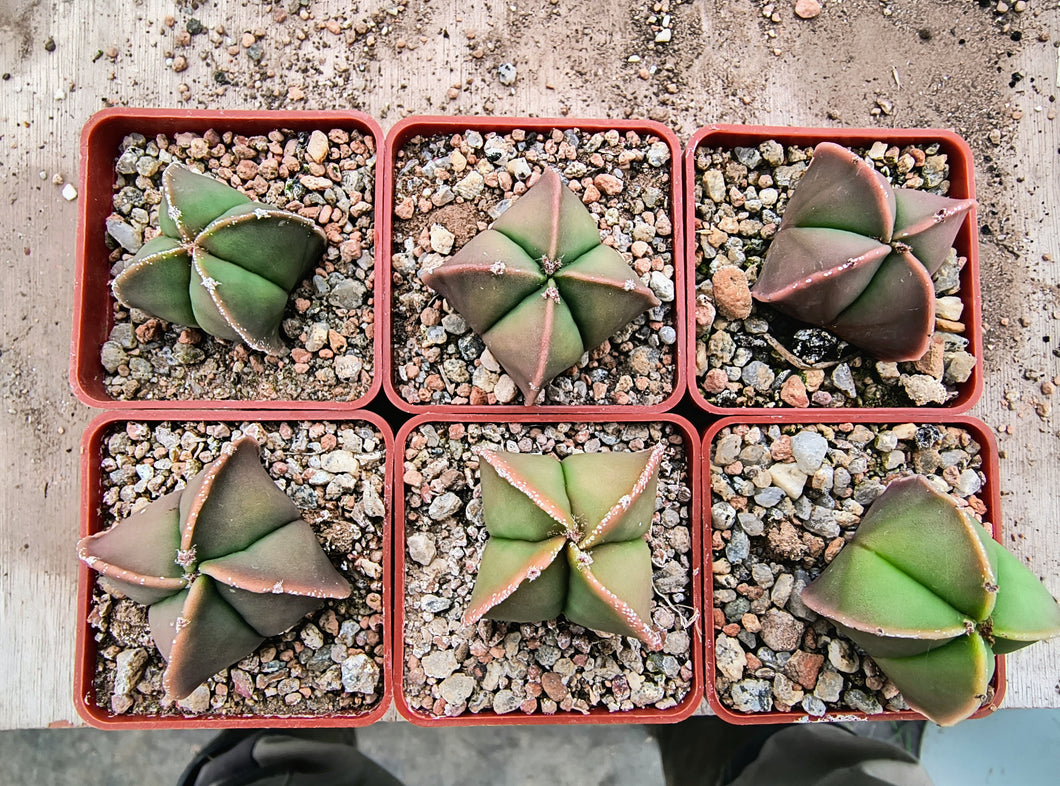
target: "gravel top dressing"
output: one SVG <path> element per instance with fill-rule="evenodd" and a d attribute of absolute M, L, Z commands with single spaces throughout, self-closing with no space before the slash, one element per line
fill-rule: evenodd
<path fill-rule="evenodd" d="M 606 709 L 613 712 L 638 708 L 671 709 L 681 702 L 692 687 L 693 670 L 691 626 L 695 623 L 692 588 L 691 497 L 688 448 L 678 431 L 669 423 L 597 424 L 450 424 L 422 425 L 410 433 L 403 458 L 403 491 L 405 498 L 405 553 L 404 646 L 402 689 L 410 708 L 427 716 L 444 717 L 480 712 L 550 714 Z M 563 618 L 525 625 L 487 620 L 466 627 L 461 620 L 469 600 L 488 533 L 483 523 L 476 446 L 565 457 L 575 451 L 642 450 L 662 442 L 668 446 L 660 467 L 657 510 L 648 541 L 652 554 L 654 592 L 650 619 L 663 636 L 663 650 L 651 653 L 636 639 L 590 631 Z"/>
<path fill-rule="evenodd" d="M 246 136 L 223 130 L 150 137 L 132 133 L 123 140 L 116 163 L 112 213 L 107 220 L 113 276 L 120 272 L 143 242 L 156 235 L 162 173 L 170 162 L 179 161 L 235 187 L 257 201 L 288 210 L 316 221 L 328 239 L 323 259 L 292 291 L 279 333 L 291 352 L 282 359 L 212 336 L 199 329 L 171 324 L 111 300 L 114 325 L 101 351 L 107 392 L 118 400 L 355 400 L 368 392 L 374 373 L 374 197 L 376 153 L 371 135 L 335 127 L 306 133 L 277 130 L 266 135 Z"/>
<path fill-rule="evenodd" d="M 602 345 L 587 352 L 576 366 L 547 385 L 538 403 L 548 405 L 653 405 L 663 401 L 674 391 L 677 330 L 672 200 L 673 164 L 668 144 L 654 135 L 613 130 L 603 133 L 556 129 L 551 131 L 515 130 L 503 135 L 469 130 L 462 134 L 413 137 L 396 155 L 394 178 L 394 225 L 391 252 L 393 387 L 409 404 L 475 405 L 522 403 L 514 383 L 459 314 L 452 312 L 442 298 L 422 283 L 418 273 L 435 266 L 489 225 L 550 166 L 556 169 L 597 220 L 605 244 L 613 246 L 663 303 L 634 319 Z"/>
<path fill-rule="evenodd" d="M 980 445 L 962 428 L 907 423 L 895 425 L 832 425 L 738 426 L 720 430 L 711 447 L 713 606 L 717 693 L 722 704 L 738 713 L 791 712 L 813 715 L 854 710 L 870 714 L 908 709 L 897 689 L 864 653 L 836 633 L 832 623 L 809 610 L 800 600 L 801 590 L 817 577 L 854 534 L 865 510 L 894 478 L 919 472 L 941 491 L 952 495 L 981 521 L 987 509 L 978 495 L 984 483 Z"/>
<path fill-rule="evenodd" d="M 165 665 L 151 638 L 145 606 L 108 594 L 95 579 L 89 623 L 96 630 L 97 662 L 95 688 L 99 703 L 116 714 L 153 715 L 358 716 L 377 706 L 383 694 L 383 585 L 383 531 L 385 519 L 383 470 L 386 459 L 384 438 L 371 423 L 352 420 L 331 422 L 212 423 L 208 422 L 116 424 L 103 442 L 103 521 L 107 526 L 180 486 L 218 456 L 222 445 L 247 433 L 262 445 L 264 465 L 312 527 L 333 565 L 354 587 L 349 599 L 330 601 L 280 636 L 268 638 L 250 655 L 214 677 L 177 704 L 165 698 L 160 679 Z"/>
<path fill-rule="evenodd" d="M 897 407 L 941 405 L 955 397 L 975 366 L 975 357 L 967 351 L 959 277 L 966 260 L 953 251 L 933 278 L 936 295 L 936 330 L 927 354 L 917 362 L 882 363 L 823 329 L 800 323 L 752 300 L 748 287 L 756 282 L 764 256 L 781 223 L 786 204 L 812 157 L 813 147 L 788 146 L 769 139 L 753 147 L 698 148 L 695 155 L 696 177 L 694 186 L 696 247 L 695 384 L 709 403 L 724 407 Z M 878 142 L 857 151 L 894 185 L 948 195 L 949 159 L 937 144 L 899 147 Z"/>

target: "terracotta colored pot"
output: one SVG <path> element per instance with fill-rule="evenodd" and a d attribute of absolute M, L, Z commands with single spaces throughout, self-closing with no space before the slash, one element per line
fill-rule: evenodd
<path fill-rule="evenodd" d="M 712 534 L 713 530 L 711 509 L 717 497 L 712 491 L 712 470 L 713 442 L 722 429 L 735 426 L 757 426 L 764 429 L 772 426 L 828 424 L 884 424 L 893 425 L 911 422 L 909 418 L 894 418 L 882 413 L 866 411 L 833 411 L 822 410 L 776 413 L 769 417 L 727 417 L 709 427 L 703 439 L 703 480 L 705 561 L 707 568 L 704 572 L 704 607 L 707 617 L 712 620 L 714 606 Z M 764 724 L 827 721 L 868 720 L 923 720 L 924 716 L 917 712 L 887 710 L 874 714 L 848 709 L 830 709 L 822 716 L 811 716 L 801 708 L 785 712 L 742 713 L 726 706 L 721 702 L 716 689 L 715 627 L 712 622 L 706 641 L 706 664 L 707 698 L 714 712 L 726 721 L 736 724 Z M 953 426 L 969 432 L 980 447 L 981 469 L 986 481 L 977 495 L 985 507 L 984 521 L 990 522 L 994 539 L 1002 543 L 999 478 L 997 446 L 988 428 L 981 422 L 971 417 L 954 415 L 943 419 L 916 418 L 914 422 L 944 427 Z M 996 667 L 992 681 L 993 695 L 971 718 L 982 717 L 999 708 L 1004 697 L 1006 685 L 1005 656 L 996 656 Z"/>
<path fill-rule="evenodd" d="M 164 407 L 188 409 L 261 408 L 286 409 L 299 404 L 319 409 L 350 410 L 363 406 L 379 391 L 379 319 L 374 320 L 372 356 L 363 359 L 374 364 L 373 381 L 362 395 L 350 401 L 220 400 L 118 400 L 108 393 L 104 381 L 106 374 L 100 359 L 101 348 L 108 339 L 113 323 L 109 251 L 105 243 L 105 220 L 113 210 L 114 165 L 124 136 L 139 132 L 149 139 L 158 134 L 172 135 L 181 132 L 230 131 L 247 135 L 265 134 L 280 128 L 306 133 L 341 128 L 357 131 L 373 139 L 377 156 L 383 144 L 382 130 L 374 119 L 355 111 L 262 111 L 111 108 L 95 113 L 83 127 L 80 145 L 81 152 L 79 214 L 70 379 L 75 394 L 86 405 L 111 409 L 138 409 Z M 385 280 L 377 274 L 371 296 L 376 304 L 383 299 Z M 382 176 L 375 177 L 374 206 L 377 210 L 382 196 Z M 374 223 L 375 248 L 379 248 L 380 227 L 377 214 Z"/>
<path fill-rule="evenodd" d="M 395 598 L 393 641 L 395 645 L 393 683 L 400 687 L 395 692 L 396 707 L 402 716 L 416 724 L 452 726 L 502 724 L 528 725 L 594 723 L 673 723 L 690 716 L 701 703 L 702 659 L 699 650 L 702 640 L 701 586 L 698 579 L 701 569 L 698 436 L 688 421 L 673 415 L 664 414 L 652 416 L 646 415 L 620 420 L 619 424 L 658 423 L 671 427 L 672 433 L 682 438 L 687 471 L 687 486 L 693 497 L 688 502 L 687 524 L 691 537 L 689 594 L 693 607 L 688 632 L 691 650 L 692 676 L 687 694 L 673 707 L 663 710 L 652 707 L 611 712 L 603 707 L 593 708 L 587 713 L 560 709 L 551 715 L 538 711 L 526 715 L 519 709 L 500 715 L 491 708 L 450 717 L 410 707 L 405 691 L 407 648 L 411 646 L 405 637 L 406 619 L 414 612 L 419 612 L 422 593 L 413 597 L 407 590 L 406 576 L 407 482 L 403 481 L 395 493 L 394 564 Z M 450 427 L 464 428 L 472 424 L 505 426 L 511 423 L 527 424 L 527 428 L 572 423 L 570 418 L 563 420 L 553 415 L 513 414 L 500 419 L 494 414 L 469 413 L 443 416 L 420 415 L 407 422 L 398 433 L 396 458 L 403 464 L 405 456 L 413 449 L 409 444 L 410 437 L 424 424 L 435 424 L 444 439 Z M 590 428 L 595 424 L 615 424 L 614 420 L 599 415 L 573 420 L 574 425 Z M 404 476 L 403 465 L 397 470 Z M 475 549 L 473 542 L 466 549 Z"/>
<path fill-rule="evenodd" d="M 115 425 L 133 422 L 152 424 L 188 422 L 238 424 L 242 422 L 278 424 L 282 422 L 325 421 L 368 425 L 379 431 L 386 454 L 379 471 L 384 472 L 383 491 L 380 495 L 387 512 L 381 524 L 382 562 L 380 620 L 378 627 L 383 639 L 383 663 L 379 666 L 382 691 L 378 702 L 366 711 L 358 713 L 312 714 L 294 709 L 289 714 L 255 714 L 225 715 L 212 710 L 199 714 L 136 715 L 112 713 L 104 697 L 102 707 L 96 693 L 95 680 L 98 652 L 97 629 L 87 622 L 93 611 L 93 591 L 96 585 L 96 574 L 83 563 L 79 564 L 74 689 L 74 704 L 79 715 L 90 725 L 107 729 L 221 728 L 365 726 L 381 718 L 390 706 L 393 689 L 391 675 L 392 642 L 390 635 L 391 576 L 390 572 L 393 435 L 390 427 L 376 414 L 363 411 L 338 414 L 332 411 L 311 410 L 258 412 L 233 410 L 206 413 L 202 409 L 165 410 L 124 410 L 102 414 L 93 420 L 83 436 L 81 448 L 81 479 L 82 495 L 80 536 L 84 537 L 105 529 L 104 474 L 100 461 L 104 444 Z"/>
<path fill-rule="evenodd" d="M 754 147 L 767 140 L 774 140 L 785 146 L 809 147 L 824 141 L 832 141 L 848 147 L 867 147 L 877 140 L 899 146 L 937 144 L 948 157 L 950 189 L 949 196 L 957 198 L 975 198 L 973 154 L 964 140 L 951 131 L 932 129 L 849 129 L 724 125 L 713 125 L 698 129 L 685 149 L 684 162 L 686 268 L 686 373 L 692 400 L 700 407 L 714 414 L 753 417 L 777 412 L 778 408 L 721 406 L 707 400 L 696 372 L 696 305 L 698 236 L 695 193 L 696 173 L 695 164 L 696 152 L 700 147 L 719 148 Z M 966 326 L 965 336 L 969 342 L 966 350 L 977 359 L 968 380 L 958 386 L 958 395 L 943 405 L 898 407 L 835 407 L 841 411 L 863 409 L 893 418 L 944 418 L 969 410 L 981 396 L 983 381 L 983 355 L 978 253 L 978 229 L 976 211 L 973 207 L 953 243 L 958 255 L 968 259 L 960 275 L 959 296 L 964 306 L 961 320 Z M 809 407 L 805 411 L 828 412 L 827 407 Z M 779 406 L 786 411 L 796 413 L 802 408 Z"/>
<path fill-rule="evenodd" d="M 681 312 L 685 305 L 683 298 L 685 267 L 680 255 L 684 252 L 682 194 L 680 183 L 680 146 L 676 136 L 670 129 L 656 122 L 644 120 L 617 120 L 456 117 L 411 117 L 398 122 L 388 134 L 385 148 L 382 235 L 380 255 L 389 289 L 381 303 L 381 320 L 385 346 L 382 371 L 384 390 L 394 405 L 408 412 L 458 413 L 481 409 L 506 413 L 560 413 L 579 417 L 602 410 L 616 414 L 666 412 L 681 399 L 685 388 L 684 374 L 683 317 Z M 670 151 L 669 213 L 672 227 L 672 244 L 674 301 L 665 305 L 670 323 L 677 333 L 673 346 L 666 348 L 673 354 L 672 389 L 657 403 L 649 405 L 619 404 L 546 404 L 529 407 L 521 404 L 482 404 L 412 403 L 400 394 L 399 364 L 392 349 L 395 342 L 393 306 L 406 288 L 402 275 L 395 273 L 391 256 L 404 250 L 395 245 L 395 187 L 399 152 L 415 137 L 462 134 L 469 129 L 486 135 L 490 133 L 505 134 L 517 129 L 535 132 L 575 129 L 585 133 L 604 133 L 609 130 L 655 136 L 666 143 Z M 618 374 L 613 374 L 607 380 L 611 389 L 616 385 Z"/>

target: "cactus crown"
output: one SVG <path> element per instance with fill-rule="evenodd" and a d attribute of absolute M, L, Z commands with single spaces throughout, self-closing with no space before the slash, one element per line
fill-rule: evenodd
<path fill-rule="evenodd" d="M 659 465 L 665 448 L 661 444 L 652 450 L 633 453 L 575 453 L 560 461 L 551 456 L 479 449 L 484 520 L 491 537 L 486 545 L 470 603 L 463 620 L 469 625 L 484 617 L 519 622 L 544 621 L 563 614 L 573 622 L 592 629 L 636 637 L 652 648 L 660 647 L 660 635 L 650 625 L 651 577 L 650 552 L 645 540 L 654 514 Z"/>
<path fill-rule="evenodd" d="M 186 487 L 168 494 L 109 529 L 82 539 L 77 546 L 80 559 L 100 574 L 106 588 L 147 606 L 151 635 L 168 665 L 162 680 L 167 694 L 180 700 L 208 678 L 252 652 L 265 637 L 280 634 L 327 599 L 349 596 L 350 584 L 333 568 L 311 529 L 287 495 L 277 487 L 259 462 L 257 442 L 246 436 L 225 448 L 220 458 L 189 480 Z"/>
<path fill-rule="evenodd" d="M 787 205 L 781 225 L 768 250 L 759 277 L 752 291 L 755 298 L 801 321 L 824 327 L 883 361 L 918 360 L 927 350 L 935 323 L 935 295 L 931 277 L 942 264 L 974 200 L 952 199 L 913 189 L 893 188 L 873 167 L 847 148 L 826 141 L 815 148 L 813 158 Z"/>
<path fill-rule="evenodd" d="M 974 713 L 985 699 L 994 668 L 994 657 L 1060 634 L 1060 608 L 1039 581 L 1020 561 L 989 536 L 985 528 L 920 475 L 893 481 L 865 514 L 853 538 L 812 584 L 801 593 L 807 607 L 833 620 L 841 631 L 866 651 L 901 691 L 908 704 L 941 725 L 952 725 Z"/>
<path fill-rule="evenodd" d="M 616 250 L 603 244 L 593 216 L 561 181 L 556 170 L 550 169 L 487 230 L 479 234 L 441 265 L 421 274 L 423 282 L 443 295 L 465 319 L 520 388 L 528 405 L 536 402 L 544 386 L 646 309 L 659 305 L 659 300 L 639 279 Z"/>
<path fill-rule="evenodd" d="M 163 174 L 159 227 L 163 233 L 146 243 L 113 282 L 113 292 L 121 303 L 174 323 L 198 327 L 213 336 L 243 342 L 254 349 L 274 355 L 287 352 L 279 336 L 279 327 L 290 291 L 322 254 L 326 239 L 315 223 L 296 214 L 252 201 L 232 187 L 173 162 Z"/>

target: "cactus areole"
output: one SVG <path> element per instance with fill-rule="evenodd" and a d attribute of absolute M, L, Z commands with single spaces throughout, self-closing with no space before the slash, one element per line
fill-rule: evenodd
<path fill-rule="evenodd" d="M 162 683 L 168 696 L 178 700 L 187 696 L 208 678 L 253 652 L 265 637 L 278 635 L 321 605 L 326 598 L 347 598 L 352 587 L 332 566 L 311 529 L 287 495 L 277 487 L 259 461 L 257 443 L 249 436 L 225 447 L 221 457 L 189 480 L 186 487 L 168 494 L 105 531 L 83 538 L 78 545 L 78 557 L 99 574 L 107 590 L 148 606 L 149 631 L 167 664 Z"/>
<path fill-rule="evenodd" d="M 595 630 L 635 637 L 653 649 L 661 647 L 661 638 L 650 622 L 652 567 L 646 539 L 655 509 L 659 465 L 665 449 L 661 444 L 651 451 L 573 454 L 560 461 L 553 456 L 479 450 L 482 485 L 483 517 L 491 537 L 486 545 L 469 605 L 463 621 L 470 625 L 483 617 L 516 622 L 538 622 L 564 615 L 573 622 Z"/>
<path fill-rule="evenodd" d="M 850 150 L 827 141 L 816 146 L 812 160 L 789 201 L 779 229 L 768 250 L 752 295 L 793 318 L 825 328 L 883 361 L 917 360 L 927 351 L 935 324 L 935 294 L 932 277 L 946 259 L 956 234 L 976 201 L 968 199 L 953 199 L 918 190 L 892 187 L 878 171 Z"/>
<path fill-rule="evenodd" d="M 253 349 L 276 355 L 287 353 L 278 332 L 290 291 L 322 255 L 327 238 L 311 219 L 253 201 L 232 187 L 174 162 L 163 173 L 159 226 L 162 234 L 146 242 L 112 284 L 114 294 L 121 303 L 174 323 L 196 327 L 215 337 L 244 342 Z"/>
<path fill-rule="evenodd" d="M 527 405 L 535 404 L 544 386 L 644 311 L 661 303 L 616 250 L 602 243 L 595 219 L 563 182 L 554 168 L 549 170 L 495 222 L 440 265 L 420 273 L 425 284 L 443 295 L 452 307 L 464 317 L 522 392 Z"/>
<path fill-rule="evenodd" d="M 989 536 L 986 529 L 950 497 L 939 492 L 921 475 L 893 481 L 865 514 L 853 538 L 801 596 L 806 606 L 836 623 L 838 629 L 871 656 L 902 693 L 906 703 L 940 725 L 952 725 L 974 713 L 986 699 L 994 668 L 994 657 L 1060 634 L 1060 608 L 1040 582 L 1020 561 Z"/>

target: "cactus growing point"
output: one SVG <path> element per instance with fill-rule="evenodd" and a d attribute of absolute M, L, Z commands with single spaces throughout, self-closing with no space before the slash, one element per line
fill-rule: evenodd
<path fill-rule="evenodd" d="M 481 460 L 483 515 L 490 537 L 482 556 L 479 572 L 464 620 L 469 625 L 484 617 L 519 622 L 537 622 L 563 615 L 573 622 L 595 630 L 636 637 L 655 650 L 660 646 L 660 636 L 650 623 L 652 569 L 649 549 L 644 539 L 650 529 L 655 507 L 658 471 L 665 447 L 659 445 L 651 451 L 573 454 L 560 461 L 549 455 L 511 453 L 481 449 L 476 451 Z"/>
<path fill-rule="evenodd" d="M 148 621 L 153 640 L 167 663 L 162 683 L 168 696 L 181 700 L 212 675 L 252 652 L 264 638 L 282 633 L 328 598 L 346 598 L 351 586 L 332 566 L 311 529 L 287 495 L 277 487 L 259 461 L 257 443 L 248 436 L 224 448 L 220 457 L 188 481 L 187 487 L 170 493 L 106 530 L 82 539 L 77 546 L 79 558 L 100 574 L 102 584 L 112 592 L 148 606 Z"/>
<path fill-rule="evenodd" d="M 423 282 L 443 295 L 479 336 L 522 392 L 527 405 L 536 403 L 544 386 L 640 313 L 661 303 L 614 249 L 602 243 L 594 217 L 562 182 L 557 172 L 551 168 L 488 229 L 476 236 L 442 264 L 421 274 Z"/>
<path fill-rule="evenodd" d="M 112 283 L 114 294 L 121 303 L 174 323 L 198 327 L 213 336 L 245 343 L 254 349 L 271 354 L 286 353 L 278 330 L 290 291 L 322 254 L 327 239 L 314 222 L 293 213 L 254 202 L 232 187 L 174 162 L 163 173 L 159 226 L 162 234 L 146 242 Z"/>
<path fill-rule="evenodd" d="M 908 704 L 941 725 L 952 725 L 974 713 L 985 699 L 994 668 L 994 655 L 1010 652 L 1040 640 L 1060 635 L 1060 607 L 1031 572 L 988 534 L 983 526 L 920 475 L 893 481 L 866 513 L 854 537 L 801 596 L 806 606 L 833 621 L 839 630 L 871 656 L 902 693 Z"/>
<path fill-rule="evenodd" d="M 833 143 L 819 143 L 785 210 L 781 225 L 767 252 L 758 281 L 751 291 L 755 298 L 799 320 L 821 326 L 884 361 L 918 360 L 928 349 L 935 322 L 935 293 L 931 277 L 944 261 L 956 235 L 975 200 L 953 199 L 909 188 L 893 188 L 880 173 L 853 152 Z"/>

